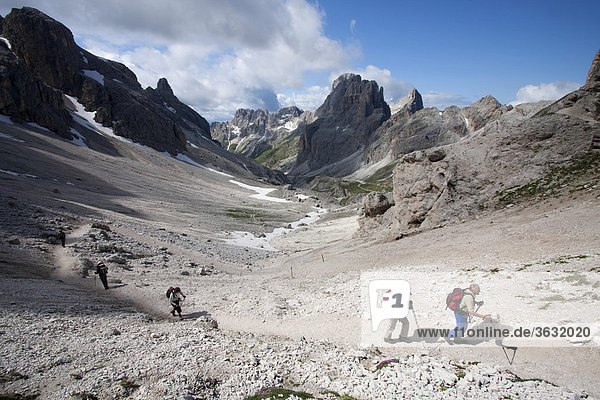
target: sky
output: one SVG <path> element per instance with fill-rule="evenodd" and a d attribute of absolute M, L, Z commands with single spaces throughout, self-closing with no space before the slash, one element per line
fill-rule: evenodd
<path fill-rule="evenodd" d="M 34 6 L 71 29 L 78 45 L 98 56 L 121 62 L 134 71 L 143 87 L 155 87 L 161 77 L 167 78 L 176 96 L 210 121 L 228 121 L 239 108 L 267 108 L 270 112 L 293 104 L 306 111 L 318 108 L 330 92 L 332 82 L 342 73 L 353 72 L 384 87 L 385 100 L 389 103 L 398 102 L 414 87 L 422 94 L 425 107 L 467 106 L 490 94 L 504 105 L 557 99 L 583 85 L 594 57 L 600 47 L 600 1 L 596 0 L 388 0 L 170 0 L 32 0 L 28 1 L 0 0 L 0 15 L 5 16 L 13 7 Z"/>

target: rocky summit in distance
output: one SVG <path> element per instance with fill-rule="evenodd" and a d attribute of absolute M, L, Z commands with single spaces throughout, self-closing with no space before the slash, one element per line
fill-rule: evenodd
<path fill-rule="evenodd" d="M 294 164 L 298 149 L 298 136 L 296 132 L 296 128 L 311 118 L 312 113 L 303 111 L 297 107 L 293 106 L 283 108 L 273 113 L 263 109 L 254 110 L 250 109 L 237 109 L 231 122 L 213 122 L 210 126 L 212 138 L 220 143 L 228 151 L 256 159 L 265 166 L 287 172 Z"/>
<path fill-rule="evenodd" d="M 581 179 L 597 182 L 600 156 L 594 147 L 594 139 L 600 137 L 600 124 L 599 53 L 592 64 L 586 85 L 553 103 L 544 102 L 518 105 L 513 108 L 502 107 L 491 97 L 484 98 L 462 113 L 467 117 L 476 116 L 469 120 L 469 125 L 479 129 L 459 142 L 432 149 L 424 149 L 409 153 L 400 158 L 393 176 L 393 189 L 395 206 L 390 209 L 394 227 L 402 232 L 418 228 L 427 229 L 470 218 L 481 211 L 507 206 L 522 199 L 542 199 L 554 195 L 566 186 L 574 190 L 586 190 L 586 181 L 582 183 L 576 180 Z"/>
<path fill-rule="evenodd" d="M 318 175 L 339 176 L 347 175 L 353 172 L 362 164 L 365 150 L 372 141 L 375 130 L 391 116 L 389 105 L 384 100 L 383 89 L 374 81 L 363 80 L 360 75 L 350 74 L 344 74 L 334 81 L 331 92 L 323 103 L 313 114 L 314 121 L 298 128 L 300 132 L 299 148 L 296 164 L 289 174 L 296 179 L 303 179 Z"/>

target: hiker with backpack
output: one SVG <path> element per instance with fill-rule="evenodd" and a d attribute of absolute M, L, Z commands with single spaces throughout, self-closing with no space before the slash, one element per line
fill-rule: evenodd
<path fill-rule="evenodd" d="M 171 311 L 171 315 L 175 317 L 175 312 L 177 312 L 180 320 L 183 319 L 182 316 L 181 303 L 186 297 L 181 291 L 180 287 L 170 287 L 167 291 L 166 295 L 169 299 L 170 304 L 173 308 Z"/>
<path fill-rule="evenodd" d="M 64 228 L 60 228 L 60 229 L 57 235 L 59 240 L 60 240 L 62 247 L 65 247 L 66 243 L 66 235 L 63 229 Z"/>
<path fill-rule="evenodd" d="M 108 267 L 102 262 L 97 263 L 97 268 L 95 274 L 99 275 L 101 281 L 103 285 L 105 290 L 109 289 L 107 279 Z"/>
<path fill-rule="evenodd" d="M 481 318 L 485 321 L 491 321 L 491 316 L 478 313 L 474 306 L 479 306 L 483 305 L 483 301 L 475 301 L 475 297 L 480 294 L 480 288 L 478 284 L 473 283 L 466 289 L 456 288 L 449 294 L 448 294 L 446 299 L 447 307 L 454 311 L 456 323 L 457 325 L 455 329 L 450 331 L 449 337 L 454 337 L 455 341 L 463 337 L 468 328 L 469 318 L 473 316 Z"/>

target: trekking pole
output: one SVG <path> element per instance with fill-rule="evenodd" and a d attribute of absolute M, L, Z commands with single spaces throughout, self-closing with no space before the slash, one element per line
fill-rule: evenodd
<path fill-rule="evenodd" d="M 420 329 L 420 327 L 417 319 L 415 310 L 414 309 L 412 301 L 409 302 L 409 307 L 412 311 L 414 319 L 418 329 Z"/>

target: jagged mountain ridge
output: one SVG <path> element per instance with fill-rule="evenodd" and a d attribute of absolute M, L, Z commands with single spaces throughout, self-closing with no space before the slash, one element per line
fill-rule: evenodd
<path fill-rule="evenodd" d="M 294 141 L 294 132 L 298 126 L 310 119 L 311 113 L 303 111 L 293 106 L 280 109 L 272 114 L 263 109 L 254 110 L 248 109 L 240 109 L 236 111 L 232 120 L 228 122 L 213 122 L 210 126 L 211 136 L 229 151 L 260 160 L 266 166 L 286 171 L 295 160 L 295 156 L 297 152 L 297 140 L 292 146 L 291 152 L 294 157 L 276 156 L 269 151 L 277 147 L 281 147 L 283 143 L 289 143 Z"/>
<path fill-rule="evenodd" d="M 270 170 L 250 159 L 229 153 L 212 141 L 208 122 L 190 107 L 180 102 L 173 92 L 166 79 L 159 79 L 156 89 L 150 88 L 142 89 L 134 73 L 122 64 L 95 56 L 77 45 L 69 29 L 37 9 L 25 7 L 13 10 L 2 21 L 2 34 L 10 46 L 3 42 L 0 49 L 3 68 L 0 86 L 0 112 L 19 121 L 34 122 L 49 129 L 67 139 L 73 139 L 73 130 L 80 131 L 84 129 L 69 114 L 70 103 L 61 94 L 72 96 L 89 111 L 94 112 L 95 121 L 108 128 L 116 135 L 150 147 L 160 152 L 167 152 L 173 155 L 184 154 L 196 162 L 209 164 L 243 176 L 257 176 L 275 183 L 287 182 L 284 175 Z"/>
<path fill-rule="evenodd" d="M 458 142 L 432 149 L 415 151 L 401 157 L 393 173 L 393 193 L 395 204 L 378 222 L 390 224 L 395 230 L 404 232 L 414 229 L 429 229 L 469 218 L 482 211 L 506 206 L 523 199 L 531 199 L 535 201 L 555 195 L 567 186 L 571 193 L 596 188 L 600 179 L 600 156 L 595 138 L 600 138 L 600 67 L 600 51 L 594 60 L 585 85 L 555 102 L 544 102 L 518 105 L 513 108 L 498 107 L 490 98 L 483 98 L 478 107 L 486 109 L 489 121 L 474 133 Z"/>

